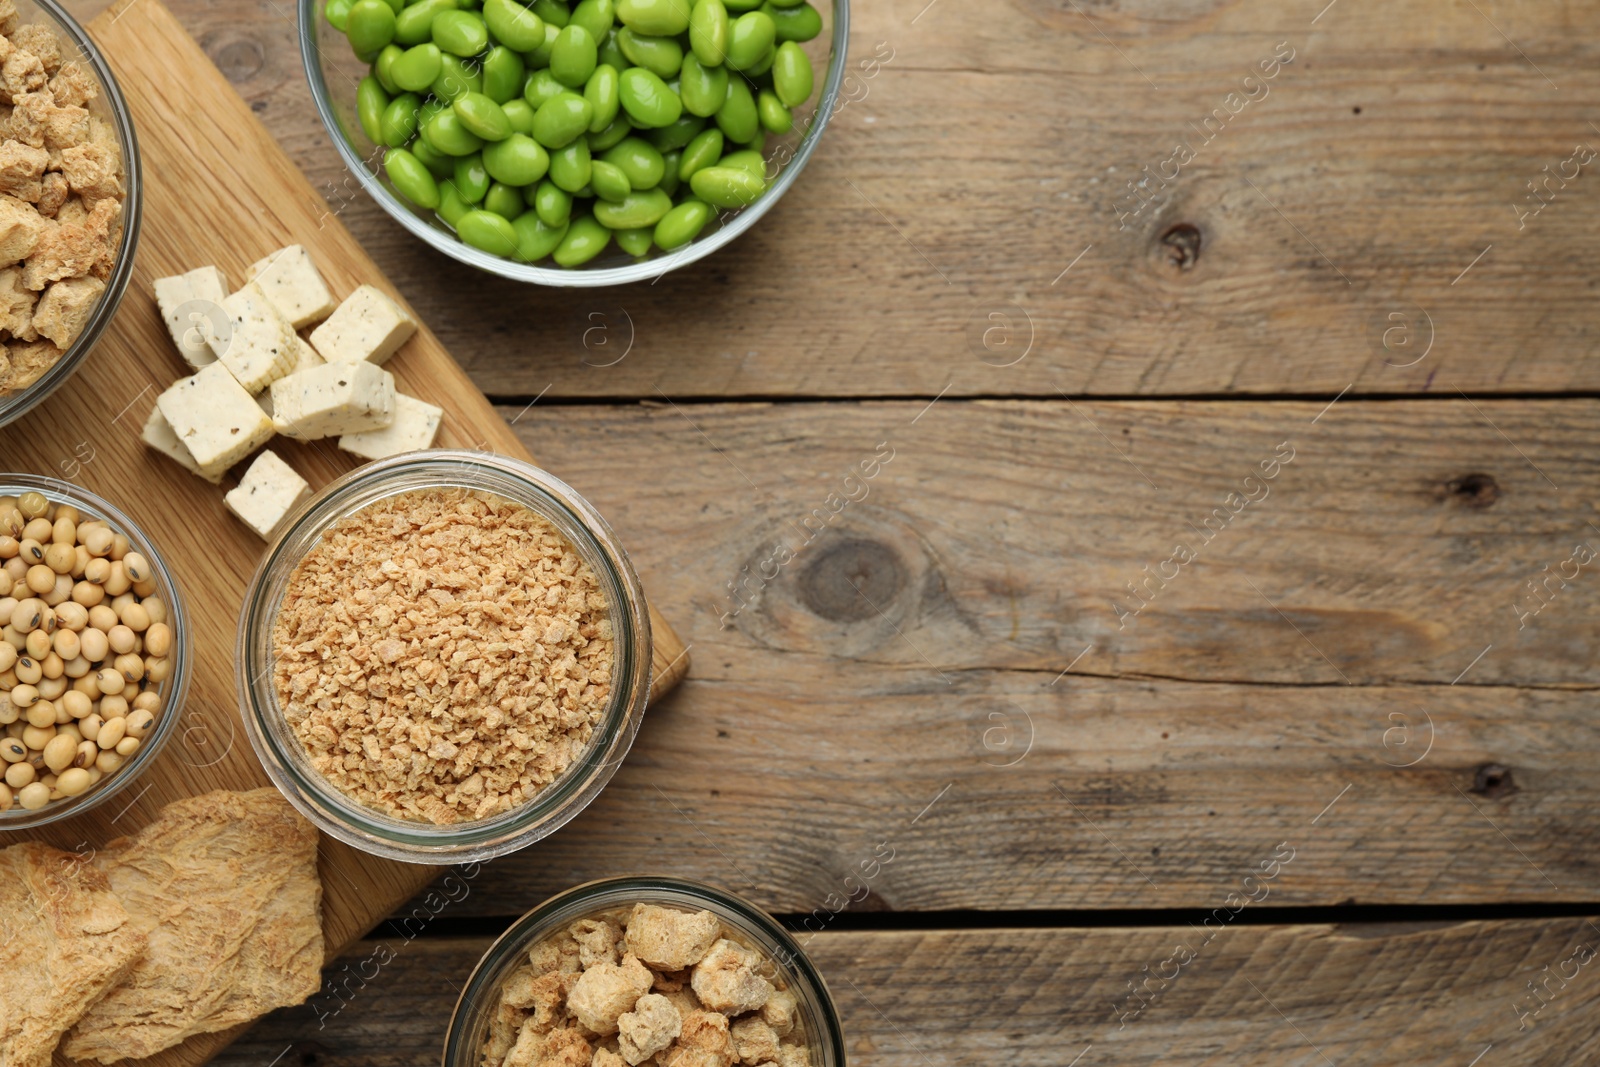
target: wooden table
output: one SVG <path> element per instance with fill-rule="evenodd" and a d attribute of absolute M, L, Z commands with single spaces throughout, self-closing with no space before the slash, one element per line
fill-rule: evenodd
<path fill-rule="evenodd" d="M 434 1064 L 456 990 L 493 934 L 551 891 L 625 870 L 689 875 L 742 891 L 801 928 L 837 996 L 854 1064 L 1576 1065 L 1600 1062 L 1600 707 L 1599 276 L 1592 246 L 1600 218 L 1597 10 L 1571 0 L 1308 0 L 875 0 L 855 11 L 848 96 L 802 182 L 737 246 L 651 286 L 559 294 L 467 274 L 410 238 L 351 186 L 310 106 L 287 0 L 170 0 L 192 32 L 539 456 L 599 504 L 631 547 L 653 600 L 693 645 L 693 676 L 651 712 L 629 761 L 593 809 L 547 843 L 484 868 L 466 898 L 427 920 L 382 928 L 333 969 L 319 999 L 265 1020 L 221 1059 L 237 1067 Z M 895 857 L 867 887 L 844 879 L 880 846 Z"/>

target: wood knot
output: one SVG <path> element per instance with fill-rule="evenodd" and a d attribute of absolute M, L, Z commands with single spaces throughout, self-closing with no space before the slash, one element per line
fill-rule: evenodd
<path fill-rule="evenodd" d="M 1474 773 L 1474 783 L 1470 792 L 1495 800 L 1517 793 L 1519 789 L 1514 782 L 1511 768 L 1497 763 L 1489 763 L 1478 767 Z"/>
<path fill-rule="evenodd" d="M 203 49 L 230 82 L 243 83 L 258 73 L 265 65 L 265 51 L 260 43 L 252 38 L 228 34 L 221 38 L 207 38 Z"/>
<path fill-rule="evenodd" d="M 1491 475 L 1483 473 L 1471 473 L 1451 480 L 1446 485 L 1447 493 L 1465 507 L 1479 509 L 1488 508 L 1498 500 L 1500 491 L 1496 481 Z"/>
<path fill-rule="evenodd" d="M 1182 272 L 1192 269 L 1199 258 L 1202 242 L 1202 234 L 1198 227 L 1186 222 L 1173 225 L 1161 234 L 1159 241 L 1165 249 L 1166 261 Z"/>
<path fill-rule="evenodd" d="M 830 546 L 807 566 L 800 576 L 800 592 L 806 607 L 820 617 L 837 622 L 853 622 L 879 616 L 900 594 L 906 584 L 907 570 L 897 553 L 879 542 L 858 538 L 842 540 Z"/>

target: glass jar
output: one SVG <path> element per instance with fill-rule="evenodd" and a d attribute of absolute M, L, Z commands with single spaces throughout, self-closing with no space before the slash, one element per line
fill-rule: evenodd
<path fill-rule="evenodd" d="M 610 527 L 593 507 L 566 484 L 526 462 L 486 452 L 436 449 L 399 455 L 370 463 L 334 481 L 289 517 L 266 554 L 246 592 L 238 632 L 236 684 L 246 734 L 269 775 L 285 797 L 323 832 L 368 853 L 396 860 L 438 865 L 488 859 L 519 849 L 554 832 L 584 809 L 610 780 L 631 746 L 648 699 L 651 671 L 651 636 L 647 609 L 638 578 Z M 273 680 L 273 629 L 293 571 L 333 525 L 383 498 L 427 488 L 460 488 L 491 493 L 525 506 L 555 526 L 594 572 L 608 605 L 614 652 L 609 703 L 585 750 L 555 781 L 512 810 L 479 820 L 443 825 L 392 817 L 350 797 L 319 773 L 282 712 Z"/>
<path fill-rule="evenodd" d="M 794 938 L 771 915 L 744 898 L 706 884 L 676 878 L 637 876 L 606 879 L 580 885 L 550 898 L 521 917 L 489 947 L 466 982 L 449 1022 L 441 1067 L 480 1067 L 481 1052 L 498 1000 L 499 989 L 509 975 L 528 960 L 529 949 L 577 920 L 640 903 L 696 912 L 708 909 L 737 935 L 733 938 L 769 958 L 797 999 L 813 1067 L 845 1067 L 847 1057 L 839 1016 L 823 979 Z"/>
<path fill-rule="evenodd" d="M 43 808 L 31 811 L 15 806 L 0 815 L 0 830 L 34 828 L 89 811 L 121 793 L 155 761 L 172 736 L 181 717 L 188 688 L 193 654 L 189 621 L 180 592 L 165 559 L 143 532 L 124 514 L 103 498 L 64 481 L 30 474 L 0 473 L 0 497 L 14 497 L 29 492 L 41 492 L 51 503 L 75 506 L 84 516 L 102 520 L 129 541 L 131 548 L 149 560 L 158 595 L 166 602 L 173 639 L 170 674 L 155 690 L 162 702 L 154 727 L 145 735 L 137 752 L 115 771 L 107 775 L 81 795 L 48 802 Z"/>

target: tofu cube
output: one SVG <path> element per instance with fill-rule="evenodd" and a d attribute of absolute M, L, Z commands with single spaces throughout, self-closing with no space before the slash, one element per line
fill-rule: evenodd
<path fill-rule="evenodd" d="M 378 459 L 402 453 L 431 447 L 439 430 L 442 418 L 442 409 L 412 397 L 396 393 L 393 420 L 387 428 L 340 436 L 338 448 L 368 459 Z"/>
<path fill-rule="evenodd" d="M 274 452 L 268 450 L 262 452 L 251 464 L 237 487 L 225 494 L 225 505 L 264 539 L 270 540 L 286 515 L 311 493 L 309 484 Z"/>
<path fill-rule="evenodd" d="M 271 394 L 274 422 L 279 433 L 300 440 L 314 440 L 336 435 L 355 434 L 390 426 L 395 416 L 396 393 L 392 374 L 370 362 L 354 363 L 328 363 L 292 374 L 273 383 Z"/>
<path fill-rule="evenodd" d="M 331 316 L 311 333 L 310 341 L 320 355 L 330 362 L 353 363 L 363 361 L 382 364 L 416 331 L 416 324 L 392 299 L 372 286 L 362 285 L 341 303 Z"/>
<path fill-rule="evenodd" d="M 224 470 L 208 471 L 200 467 L 188 449 L 179 439 L 157 406 L 152 408 L 142 433 L 142 440 L 148 447 L 169 457 L 185 469 L 214 484 L 220 484 Z"/>
<path fill-rule="evenodd" d="M 304 247 L 298 244 L 285 247 L 258 261 L 249 268 L 249 279 L 258 284 L 280 314 L 297 330 L 311 323 L 324 319 L 334 310 L 335 301 Z"/>
<path fill-rule="evenodd" d="M 297 334 L 294 336 L 296 347 L 296 362 L 291 374 L 303 370 L 324 365 L 325 362 L 307 342 Z M 272 416 L 274 412 L 270 386 L 256 396 L 257 403 L 268 416 Z"/>
<path fill-rule="evenodd" d="M 211 338 L 213 351 L 246 391 L 253 395 L 293 370 L 296 360 L 296 334 L 256 283 L 249 283 L 240 290 L 226 297 L 221 304 L 230 319 L 228 336 Z"/>
<path fill-rule="evenodd" d="M 216 361 L 210 342 L 211 335 L 222 326 L 226 313 L 219 310 L 228 293 L 222 273 L 214 266 L 204 266 L 180 275 L 155 279 L 154 291 L 161 315 L 181 355 L 188 364 L 197 369 Z"/>
<path fill-rule="evenodd" d="M 157 406 L 179 440 L 189 450 L 200 469 L 220 474 L 272 437 L 274 425 L 221 361 L 202 367 L 196 374 L 176 382 L 157 399 Z"/>

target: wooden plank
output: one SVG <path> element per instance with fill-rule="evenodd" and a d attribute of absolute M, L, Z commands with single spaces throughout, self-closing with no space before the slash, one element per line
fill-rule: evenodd
<path fill-rule="evenodd" d="M 1268 0 L 1074 7 L 1035 0 L 943 0 L 861 4 L 853 12 L 850 97 L 805 176 L 758 228 L 719 254 L 648 287 L 575 293 L 526 287 L 461 270 L 412 239 L 364 196 L 354 195 L 310 104 L 283 3 L 213 9 L 201 0 L 182 0 L 179 9 L 317 186 L 491 395 L 641 397 L 947 395 L 1302 393 L 1427 393 L 1594 390 L 1600 383 L 1592 307 L 1596 265 L 1568 236 L 1600 226 L 1600 201 L 1584 168 L 1537 217 L 1518 223 L 1530 183 L 1560 169 L 1578 143 L 1600 143 L 1589 122 L 1600 87 L 1586 33 L 1593 12 L 1577 2 L 1465 4 L 1404 0 L 1375 22 L 1339 5 L 1312 24 L 1321 3 L 1285 6 Z M 1182 138 L 1196 155 L 1137 217 L 1125 183 L 1169 161 Z M 1227 100 L 1283 40 L 1296 54 L 1247 106 Z M 1199 229 L 1199 254 L 1188 270 L 1172 263 L 1183 247 L 1162 238 L 1182 223 Z M 531 356 L 526 323 L 541 324 Z"/>
<path fill-rule="evenodd" d="M 1594 1018 L 1600 999 L 1593 954 L 1600 951 L 1600 928 L 1585 918 L 1458 923 L 1223 927 L 1209 943 L 1192 927 L 821 933 L 809 947 L 838 1003 L 853 1067 L 914 1067 L 1005 1062 L 1023 1067 L 1232 1064 L 1244 1067 L 1323 1067 L 1333 1064 L 1466 1066 L 1492 1046 L 1481 1062 L 1520 1067 L 1591 1062 L 1600 1049 Z M 423 938 L 361 943 L 328 976 L 326 991 L 307 1006 L 274 1014 L 215 1062 L 221 1067 L 259 1067 L 277 1057 L 315 1067 L 392 1067 L 435 1062 L 457 994 L 488 939 Z M 1540 1013 L 1526 985 L 1558 971 Z M 1147 968 L 1171 979 L 1150 978 L 1145 1008 L 1129 995 L 1128 982 L 1145 982 Z M 371 962 L 391 954 L 393 962 L 375 970 Z"/>
<path fill-rule="evenodd" d="M 508 915 L 571 883 L 641 869 L 723 879 L 776 911 L 816 909 L 880 840 L 900 855 L 873 886 L 875 905 L 894 909 L 1200 907 L 1225 891 L 1230 872 L 1276 841 L 1297 836 L 1348 786 L 1279 894 L 1293 904 L 1594 900 L 1600 887 L 1593 813 L 1600 790 L 1600 730 L 1593 715 L 1600 594 L 1591 565 L 1521 630 L 1512 609 L 1547 565 L 1557 569 L 1579 541 L 1600 547 L 1591 507 L 1600 490 L 1591 456 L 1595 402 L 1423 402 L 1314 404 L 945 402 L 549 408 L 517 424 L 529 446 L 579 474 L 659 581 L 653 591 L 693 645 L 697 675 L 649 721 L 613 788 L 583 817 L 532 855 L 491 866 L 467 910 Z M 1154 568 L 1287 439 L 1297 456 L 1125 630 L 1110 603 L 1147 564 Z M 896 455 L 808 548 L 801 525 L 885 439 Z M 719 629 L 729 583 L 759 572 L 780 540 L 801 552 Z M 642 485 L 636 471 L 667 458 L 673 480 Z M 1495 790 L 1481 767 L 1506 766 L 1517 792 Z"/>
<path fill-rule="evenodd" d="M 159 0 L 133 0 L 95 20 L 90 29 L 111 63 L 131 107 L 144 161 L 145 214 L 134 278 L 116 319 L 82 370 L 44 405 L 0 433 L 0 452 L 12 466 L 72 479 L 123 507 L 165 553 L 191 613 L 196 664 L 179 737 L 136 791 L 98 811 L 31 834 L 66 848 L 96 847 L 116 835 L 134 831 L 170 800 L 221 787 L 250 788 L 268 783 L 238 723 L 233 666 L 236 626 L 243 591 L 265 548 L 259 538 L 223 509 L 219 490 L 142 447 L 138 435 L 156 394 L 185 372 L 151 297 L 151 279 L 213 262 L 238 283 L 250 262 L 289 242 L 306 244 L 334 291 L 343 295 L 364 281 L 384 285 L 383 273 L 335 218 L 323 218 L 322 202 Z M 440 445 L 494 450 L 526 458 L 523 446 L 424 326 L 391 362 L 401 388 L 447 409 Z M 427 882 L 436 870 L 381 861 L 325 840 L 321 852 L 325 929 L 331 953 L 348 944 Z M 330 442 L 295 447 L 279 439 L 272 445 L 317 487 L 358 464 Z M 682 645 L 664 622 L 654 617 L 657 685 L 664 689 L 675 683 L 687 666 Z M 230 1036 L 206 1035 L 156 1058 L 163 1064 L 198 1064 Z"/>

